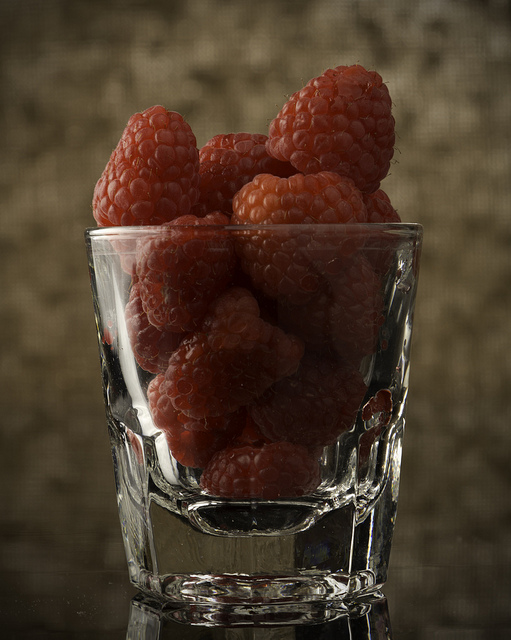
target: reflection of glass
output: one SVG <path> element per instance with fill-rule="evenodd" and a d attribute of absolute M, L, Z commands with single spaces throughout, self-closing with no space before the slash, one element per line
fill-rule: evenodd
<path fill-rule="evenodd" d="M 151 227 L 96 229 L 86 233 L 120 516 L 131 582 L 139 588 L 174 603 L 261 605 L 300 605 L 299 617 L 316 616 L 325 604 L 376 592 L 386 579 L 397 501 L 412 322 L 422 230 L 418 225 L 329 225 Z"/>
<path fill-rule="evenodd" d="M 193 608 L 173 609 L 141 594 L 132 599 L 127 634 L 127 640 L 206 640 L 280 640 L 391 640 L 391 627 L 387 601 L 384 597 L 368 599 L 336 610 L 329 610 L 328 616 L 320 616 L 325 621 L 318 623 L 306 617 L 301 621 L 297 615 L 298 611 L 294 612 L 293 617 L 298 623 L 286 619 L 284 614 L 279 621 L 272 615 L 267 622 L 264 615 L 258 616 L 257 610 L 240 619 L 235 606 L 224 605 L 216 611 L 212 607 L 207 608 L 207 614 L 197 616 Z"/>

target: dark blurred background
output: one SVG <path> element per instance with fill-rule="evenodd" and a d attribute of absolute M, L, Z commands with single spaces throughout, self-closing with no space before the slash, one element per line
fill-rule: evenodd
<path fill-rule="evenodd" d="M 64 593 L 68 587 L 57 576 L 68 571 L 126 570 L 117 515 L 83 235 L 84 228 L 94 225 L 91 210 L 92 190 L 130 115 L 157 103 L 180 112 L 192 126 L 200 146 L 215 134 L 242 131 L 266 133 L 268 125 L 288 95 L 330 66 L 358 63 L 380 72 L 392 95 L 398 135 L 397 150 L 389 177 L 382 184 L 404 221 L 423 223 L 425 237 L 413 347 L 411 385 L 400 504 L 388 589 L 392 615 L 412 624 L 481 624 L 485 616 L 508 623 L 511 600 L 511 331 L 511 13 L 509 0 L 257 0 L 163 0 L 148 2 L 132 0 L 0 0 L 0 163 L 1 359 L 0 572 L 20 601 L 31 602 L 31 615 L 42 623 L 47 612 L 38 604 L 44 592 Z M 434 572 L 439 567 L 452 567 L 456 589 Z M 424 603 L 436 597 L 434 620 Z M 499 595 L 489 587 L 500 582 Z"/>

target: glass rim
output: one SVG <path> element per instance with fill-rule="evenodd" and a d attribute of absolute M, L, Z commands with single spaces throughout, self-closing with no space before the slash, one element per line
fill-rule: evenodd
<path fill-rule="evenodd" d="M 272 231 L 288 233 L 294 231 L 326 233 L 333 230 L 346 229 L 351 235 L 363 230 L 364 235 L 370 235 L 369 231 L 378 234 L 385 232 L 395 236 L 413 237 L 421 238 L 423 233 L 423 226 L 419 223 L 399 222 L 401 223 L 334 223 L 280 224 L 237 224 L 213 225 L 180 224 L 170 226 L 166 224 L 156 225 L 147 225 L 91 227 L 85 229 L 85 235 L 87 239 L 136 238 L 158 235 L 162 233 L 170 232 L 180 229 L 192 229 L 198 232 L 210 232 L 217 229 L 226 232 L 235 232 L 241 234 L 248 231 Z"/>

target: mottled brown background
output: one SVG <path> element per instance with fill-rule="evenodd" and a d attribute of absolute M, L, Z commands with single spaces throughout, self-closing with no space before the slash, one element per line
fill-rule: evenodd
<path fill-rule="evenodd" d="M 35 602 L 45 589 L 65 588 L 52 583 L 54 572 L 99 567 L 125 571 L 106 431 L 83 233 L 93 222 L 90 205 L 93 188 L 130 114 L 157 103 L 182 113 L 194 129 L 200 146 L 217 133 L 236 131 L 263 132 L 286 97 L 328 67 L 357 62 L 380 71 L 393 96 L 398 135 L 396 161 L 383 185 L 404 220 L 423 223 L 425 240 L 417 310 L 401 501 L 392 560 L 395 575 L 407 578 L 389 583 L 392 612 L 405 620 L 422 609 L 400 610 L 402 596 L 430 599 L 443 593 L 435 618 L 423 624 L 477 623 L 485 615 L 509 621 L 511 553 L 511 384 L 509 315 L 511 310 L 511 12 L 507 0 L 351 0 L 278 0 L 240 1 L 200 0 L 120 1 L 0 0 L 0 90 L 1 432 L 1 568 L 21 597 Z M 461 585 L 435 584 L 434 568 L 449 566 L 466 578 Z M 501 596 L 495 599 L 487 587 L 495 578 L 502 581 Z M 421 580 L 429 571 L 431 593 L 424 592 Z M 18 572 L 32 570 L 30 580 L 23 584 Z"/>

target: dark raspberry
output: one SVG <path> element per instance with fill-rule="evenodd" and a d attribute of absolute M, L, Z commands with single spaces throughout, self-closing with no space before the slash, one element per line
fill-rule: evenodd
<path fill-rule="evenodd" d="M 379 332 L 384 320 L 384 303 L 381 280 L 366 257 L 360 253 L 347 260 L 340 275 L 330 281 L 335 303 L 330 311 L 330 318 L 331 334 L 337 350 L 344 358 L 353 362 L 357 362 L 363 357 L 374 353 L 377 348 Z"/>
<path fill-rule="evenodd" d="M 167 392 L 175 407 L 190 417 L 202 418 L 230 413 L 254 400 L 277 380 L 296 371 L 303 353 L 303 343 L 297 338 L 284 332 L 260 318 L 258 302 L 249 291 L 241 288 L 231 288 L 220 296 L 211 306 L 200 329 L 185 339 L 171 357 L 165 377 L 168 383 Z"/>
<path fill-rule="evenodd" d="M 250 405 L 245 408 L 247 414 L 245 426 L 242 431 L 235 439 L 232 446 L 240 447 L 248 445 L 256 447 L 272 442 L 262 434 L 258 426 L 251 417 L 249 409 Z"/>
<path fill-rule="evenodd" d="M 333 443 L 341 433 L 351 429 L 366 391 L 366 386 L 360 372 L 355 368 L 323 355 L 310 355 L 306 353 L 296 373 L 277 382 L 260 397 L 249 409 L 251 417 L 258 426 L 263 436 L 273 441 L 288 441 L 308 447 L 325 446 Z"/>
<path fill-rule="evenodd" d="M 210 460 L 201 477 L 201 488 L 211 495 L 225 498 L 246 499 L 255 499 L 260 498 L 268 500 L 297 497 L 309 494 L 319 486 L 321 480 L 319 462 L 311 457 L 305 447 L 287 442 L 280 442 L 256 446 L 231 447 L 219 452 Z"/>
<path fill-rule="evenodd" d="M 324 347 L 333 346 L 333 339 L 336 334 L 335 329 L 332 325 L 332 317 L 339 309 L 333 293 L 329 287 L 325 286 L 304 304 L 294 304 L 284 299 L 279 301 L 278 312 L 279 322 L 283 328 L 300 337 L 306 345 L 315 349 Z"/>
<path fill-rule="evenodd" d="M 135 359 L 141 368 L 152 373 L 163 373 L 167 368 L 170 356 L 180 343 L 184 334 L 161 330 L 155 327 L 150 323 L 142 305 L 142 300 L 140 296 L 140 283 L 135 283 L 131 288 L 129 300 L 125 310 L 126 327 Z"/>
<path fill-rule="evenodd" d="M 368 215 L 367 221 L 370 223 L 400 223 L 401 219 L 399 215 L 392 205 L 389 197 L 382 189 L 378 189 L 376 192 L 369 194 L 363 194 L 364 203 L 365 203 Z"/>
<path fill-rule="evenodd" d="M 184 466 L 203 468 L 216 452 L 228 446 L 236 436 L 241 433 L 246 423 L 246 412 L 242 410 L 216 418 L 207 418 L 200 420 L 188 417 L 175 409 L 166 392 L 167 385 L 164 376 L 160 374 L 149 383 L 147 395 L 151 413 L 155 426 L 164 433 L 170 450 L 174 458 Z"/>
<path fill-rule="evenodd" d="M 136 274 L 139 280 L 142 303 L 151 324 L 163 330 L 181 332 L 197 328 L 209 305 L 227 286 L 233 274 L 236 261 L 234 245 L 231 239 L 214 225 L 225 225 L 229 219 L 218 211 L 200 219 L 193 215 L 183 216 L 160 227 L 163 231 L 156 236 L 140 242 L 137 248 Z"/>
<path fill-rule="evenodd" d="M 199 199 L 199 159 L 195 136 L 180 114 L 167 110 L 161 106 L 154 106 L 131 117 L 94 190 L 93 203 L 93 214 L 99 226 L 158 225 L 189 213 Z"/>
<path fill-rule="evenodd" d="M 380 389 L 374 396 L 367 401 L 362 409 L 361 417 L 364 421 L 369 422 L 374 426 L 377 424 L 380 426 L 384 426 L 388 424 L 391 418 L 393 407 L 392 395 L 389 389 Z"/>
<path fill-rule="evenodd" d="M 309 174 L 321 171 L 333 171 L 352 178 L 362 191 L 373 192 L 379 188 L 380 181 L 387 175 L 393 155 L 395 142 L 394 119 L 391 113 L 391 99 L 387 88 L 379 74 L 374 71 L 368 71 L 359 65 L 336 67 L 311 80 L 299 91 L 293 94 L 270 125 L 267 147 L 269 154 L 280 160 L 288 161 L 301 172 Z"/>
<path fill-rule="evenodd" d="M 266 149 L 267 136 L 261 134 L 243 133 L 232 133 L 213 137 L 199 151 L 200 165 L 200 195 L 199 206 L 203 207 L 206 212 L 219 210 L 229 215 L 232 215 L 232 201 L 234 194 L 257 175 L 261 173 L 267 173 L 282 177 L 287 177 L 297 172 L 289 163 L 278 160 L 269 155 Z"/>
<path fill-rule="evenodd" d="M 329 223 L 352 223 L 365 222 L 367 214 L 361 194 L 350 179 L 331 173 L 325 172 L 314 175 L 305 176 L 299 173 L 285 180 L 263 173 L 242 188 L 234 198 L 232 222 L 236 224 L 289 225 L 293 227 L 242 234 L 236 239 L 243 269 L 250 275 L 254 286 L 273 298 L 283 297 L 296 304 L 304 303 L 312 298 L 319 289 L 323 271 L 328 270 L 337 257 L 345 252 L 346 245 L 327 231 L 313 232 L 299 229 L 304 224 Z"/>
<path fill-rule="evenodd" d="M 380 328 L 383 322 L 384 303 L 380 279 L 374 271 L 370 263 L 362 253 L 357 254 L 337 260 L 331 274 L 324 273 L 323 288 L 305 304 L 296 305 L 284 300 L 279 303 L 278 313 L 279 321 L 284 328 L 302 338 L 306 344 L 316 347 L 334 347 L 343 358 L 355 363 L 375 351 Z"/>

